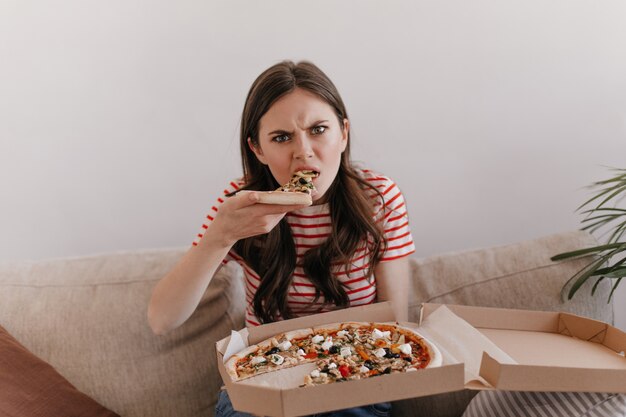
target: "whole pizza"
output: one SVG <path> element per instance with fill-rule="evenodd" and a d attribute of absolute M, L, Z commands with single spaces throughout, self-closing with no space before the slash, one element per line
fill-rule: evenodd
<path fill-rule="evenodd" d="M 442 362 L 441 354 L 435 346 L 413 330 L 396 324 L 353 322 L 346 322 L 287 332 L 250 346 L 227 360 L 225 367 L 233 381 L 240 381 L 257 375 L 307 363 L 315 363 L 316 369 L 305 376 L 302 385 L 307 386 L 359 379 L 399 372 L 411 372 L 429 367 L 440 366 Z"/>

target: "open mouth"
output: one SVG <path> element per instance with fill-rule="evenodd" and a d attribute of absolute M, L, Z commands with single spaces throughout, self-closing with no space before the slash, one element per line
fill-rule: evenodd
<path fill-rule="evenodd" d="M 305 176 L 312 178 L 315 178 L 319 176 L 321 174 L 317 171 L 313 170 L 300 170 L 298 172 Z"/>

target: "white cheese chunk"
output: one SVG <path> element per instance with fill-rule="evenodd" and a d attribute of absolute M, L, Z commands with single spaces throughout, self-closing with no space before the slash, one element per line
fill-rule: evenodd
<path fill-rule="evenodd" d="M 360 373 L 367 373 L 371 370 L 370 369 L 363 365 L 359 368 Z"/>
<path fill-rule="evenodd" d="M 329 336 L 323 344 L 321 345 L 322 349 L 327 350 L 328 350 L 333 346 L 332 337 Z"/>
<path fill-rule="evenodd" d="M 406 355 L 410 355 L 412 351 L 410 344 L 406 343 L 399 345 L 398 348 L 402 353 Z"/>
<path fill-rule="evenodd" d="M 302 349 L 298 349 L 297 354 L 297 355 L 302 356 L 306 355 L 305 354 L 305 353 Z"/>
<path fill-rule="evenodd" d="M 318 378 L 320 375 L 320 371 L 316 369 L 317 370 L 313 370 L 310 374 L 311 377 L 314 378 Z"/>
<path fill-rule="evenodd" d="M 347 333 L 347 331 L 343 330 L 341 330 L 337 332 L 337 336 L 340 337 L 344 337 Z"/>
<path fill-rule="evenodd" d="M 335 363 L 331 363 L 328 365 L 328 369 L 333 369 L 337 368 L 337 364 Z"/>
<path fill-rule="evenodd" d="M 324 340 L 324 337 L 321 335 L 316 335 L 311 338 L 312 343 L 318 344 Z"/>
<path fill-rule="evenodd" d="M 280 365 L 284 362 L 284 358 L 281 356 L 276 354 L 272 354 L 270 359 L 272 363 L 277 364 L 275 365 Z"/>
<path fill-rule="evenodd" d="M 266 362 L 266 358 L 261 356 L 256 356 L 251 359 L 250 363 L 253 365 L 261 363 Z"/>
<path fill-rule="evenodd" d="M 390 339 L 391 335 L 390 336 L 390 331 L 381 331 L 375 328 L 372 332 L 372 337 L 374 340 L 383 338 Z"/>
<path fill-rule="evenodd" d="M 386 353 L 385 349 L 381 348 L 378 349 L 374 351 L 375 356 L 379 357 L 380 358 L 385 356 L 386 354 Z"/>
<path fill-rule="evenodd" d="M 352 352 L 350 348 L 350 347 L 345 346 L 340 349 L 340 355 L 345 358 L 346 357 L 351 356 Z"/>
<path fill-rule="evenodd" d="M 278 347 L 281 351 L 285 351 L 289 349 L 292 345 L 290 341 L 286 340 L 288 341 L 283 342 L 278 345 Z"/>

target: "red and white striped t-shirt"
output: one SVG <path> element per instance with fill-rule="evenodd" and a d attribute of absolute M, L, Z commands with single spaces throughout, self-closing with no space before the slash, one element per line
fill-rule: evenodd
<path fill-rule="evenodd" d="M 389 245 L 380 258 L 381 262 L 397 259 L 416 252 L 409 226 L 407 210 L 403 196 L 396 184 L 388 177 L 366 170 L 360 170 L 362 177 L 376 187 L 383 194 L 385 207 L 383 212 L 380 199 L 373 191 L 367 190 L 376 201 L 375 218 L 379 221 L 383 221 L 383 231 Z M 287 214 L 286 219 L 291 228 L 295 243 L 298 263 L 302 258 L 304 253 L 310 249 L 319 245 L 327 239 L 331 231 L 329 204 L 321 204 L 304 208 Z M 361 250 L 357 251 L 348 271 L 340 265 L 336 267 L 335 276 L 342 282 L 350 300 L 350 306 L 358 306 L 375 302 L 377 293 L 375 279 L 365 277 L 369 263 L 369 257 L 365 250 L 365 241 Z M 314 304 L 315 288 L 304 273 L 301 266 L 297 266 L 293 274 L 293 278 L 288 297 L 288 303 L 296 317 L 333 309 L 332 305 L 323 306 L 324 301 L 323 296 Z M 253 297 L 260 283 L 259 275 L 249 267 L 235 251 L 231 250 L 222 262 L 235 261 L 241 265 L 244 273 L 246 293 L 246 326 L 259 325 L 260 321 L 255 315 L 253 309 Z M 220 197 L 207 217 L 208 221 L 204 224 L 193 245 L 196 246 L 226 197 Z M 225 196 L 245 185 L 241 180 L 234 180 L 224 191 Z"/>

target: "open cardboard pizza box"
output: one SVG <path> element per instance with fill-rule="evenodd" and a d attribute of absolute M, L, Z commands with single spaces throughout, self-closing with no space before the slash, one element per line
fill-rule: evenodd
<path fill-rule="evenodd" d="M 413 372 L 382 375 L 372 378 L 325 385 L 301 387 L 304 376 L 313 369 L 313 364 L 302 365 L 262 375 L 238 382 L 232 382 L 224 367 L 224 355 L 231 339 L 230 336 L 216 343 L 218 368 L 235 409 L 257 415 L 282 417 L 307 415 L 379 402 L 392 401 L 465 389 L 497 389 L 510 390 L 626 392 L 626 333 L 604 323 L 564 313 L 559 313 L 429 304 L 423 304 L 420 325 L 413 323 L 400 323 L 424 335 L 443 352 L 443 366 Z M 379 303 L 269 324 L 239 331 L 233 338 L 252 344 L 286 331 L 345 321 L 382 322 L 394 322 L 395 318 L 390 303 Z"/>
<path fill-rule="evenodd" d="M 466 387 L 472 389 L 492 389 L 526 391 L 618 392 L 626 394 L 626 333 L 605 323 L 567 313 L 446 305 L 451 312 L 469 324 L 513 359 L 513 363 L 507 363 L 491 356 L 488 352 L 482 352 L 478 361 L 472 359 L 465 362 L 466 369 L 475 366 L 480 377 L 466 383 Z M 421 324 L 442 305 L 424 303 L 421 314 Z"/>

